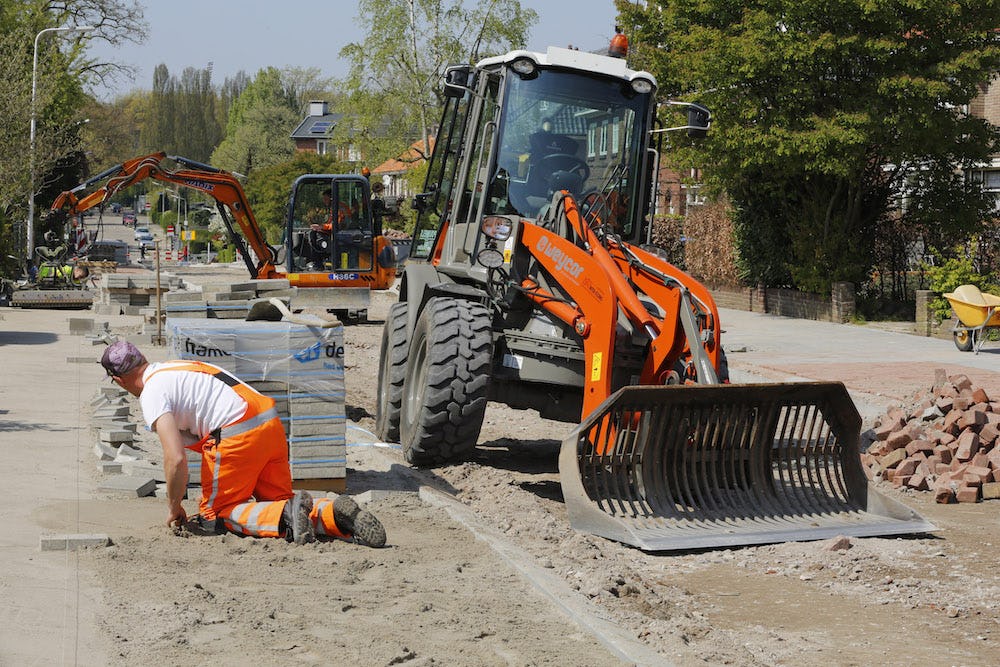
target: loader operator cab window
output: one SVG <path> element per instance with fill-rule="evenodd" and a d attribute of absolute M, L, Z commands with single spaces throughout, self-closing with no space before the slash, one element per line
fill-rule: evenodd
<path fill-rule="evenodd" d="M 306 178 L 297 180 L 293 195 L 289 234 L 292 241 L 291 270 L 301 272 L 367 271 L 372 269 L 372 254 L 373 234 L 367 189 L 363 177 L 334 178 Z"/>
<path fill-rule="evenodd" d="M 586 211 L 595 206 L 604 211 L 600 218 L 622 232 L 635 224 L 627 202 L 637 195 L 639 169 L 644 159 L 641 136 L 650 104 L 649 95 L 637 94 L 620 81 L 567 71 L 539 69 L 536 76 L 521 78 L 511 71 L 507 78 L 499 130 L 497 160 L 487 213 L 506 214 L 516 213 L 532 219 L 545 211 L 557 191 L 568 190 Z"/>

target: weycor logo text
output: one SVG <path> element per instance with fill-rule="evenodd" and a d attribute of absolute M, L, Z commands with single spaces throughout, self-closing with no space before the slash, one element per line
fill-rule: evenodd
<path fill-rule="evenodd" d="M 583 270 L 583 267 L 561 249 L 550 243 L 546 237 L 542 236 L 537 240 L 536 247 L 539 252 L 552 259 L 555 264 L 554 270 L 566 273 L 574 278 L 578 278 Z"/>
<path fill-rule="evenodd" d="M 206 358 L 219 357 L 225 357 L 232 356 L 232 354 L 222 349 L 199 344 L 196 343 L 190 339 L 185 339 L 184 345 L 184 349 L 186 353 L 194 356 Z"/>

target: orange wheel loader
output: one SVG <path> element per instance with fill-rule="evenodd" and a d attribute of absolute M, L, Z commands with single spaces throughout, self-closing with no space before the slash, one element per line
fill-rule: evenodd
<path fill-rule="evenodd" d="M 377 430 L 382 439 L 401 443 L 406 459 L 416 465 L 439 465 L 468 456 L 477 443 L 488 400 L 538 412 L 543 417 L 578 423 L 561 448 L 559 468 L 567 511 L 573 527 L 653 551 L 687 549 L 859 535 L 925 532 L 932 527 L 909 509 L 873 492 L 858 461 L 860 418 L 842 383 L 728 385 L 720 316 L 709 290 L 667 262 L 650 242 L 661 131 L 657 124 L 656 82 L 650 73 L 628 69 L 625 59 L 551 47 L 544 53 L 517 51 L 447 70 L 444 85 L 446 102 L 423 193 L 415 197 L 418 219 L 397 302 L 391 308 L 384 326 L 378 387 Z M 687 110 L 687 122 L 671 129 L 701 136 L 711 124 L 708 110 L 697 104 L 670 100 L 670 106 Z"/>

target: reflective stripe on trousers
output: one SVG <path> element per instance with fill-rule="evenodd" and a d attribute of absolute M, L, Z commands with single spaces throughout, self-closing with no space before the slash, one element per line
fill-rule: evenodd
<path fill-rule="evenodd" d="M 223 523 L 227 530 L 239 534 L 256 537 L 281 537 L 285 533 L 279 530 L 280 521 L 286 500 L 278 501 L 245 502 L 232 507 L 223 518 Z M 346 539 L 350 539 L 351 535 L 343 532 L 336 525 L 334 514 L 334 498 L 316 498 L 310 516 L 317 536 Z"/>

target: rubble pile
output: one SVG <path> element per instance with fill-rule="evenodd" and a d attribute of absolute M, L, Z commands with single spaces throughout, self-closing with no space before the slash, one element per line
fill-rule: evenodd
<path fill-rule="evenodd" d="M 991 400 L 984 389 L 975 385 L 966 375 L 949 376 L 939 368 L 935 374 L 935 382 L 929 394 L 918 398 L 916 407 L 908 412 L 901 408 L 893 408 L 870 430 L 862 434 L 862 445 L 870 443 L 860 457 L 869 480 L 891 482 L 894 487 L 933 492 L 938 503 L 965 502 L 1000 499 L 1000 400 Z"/>

